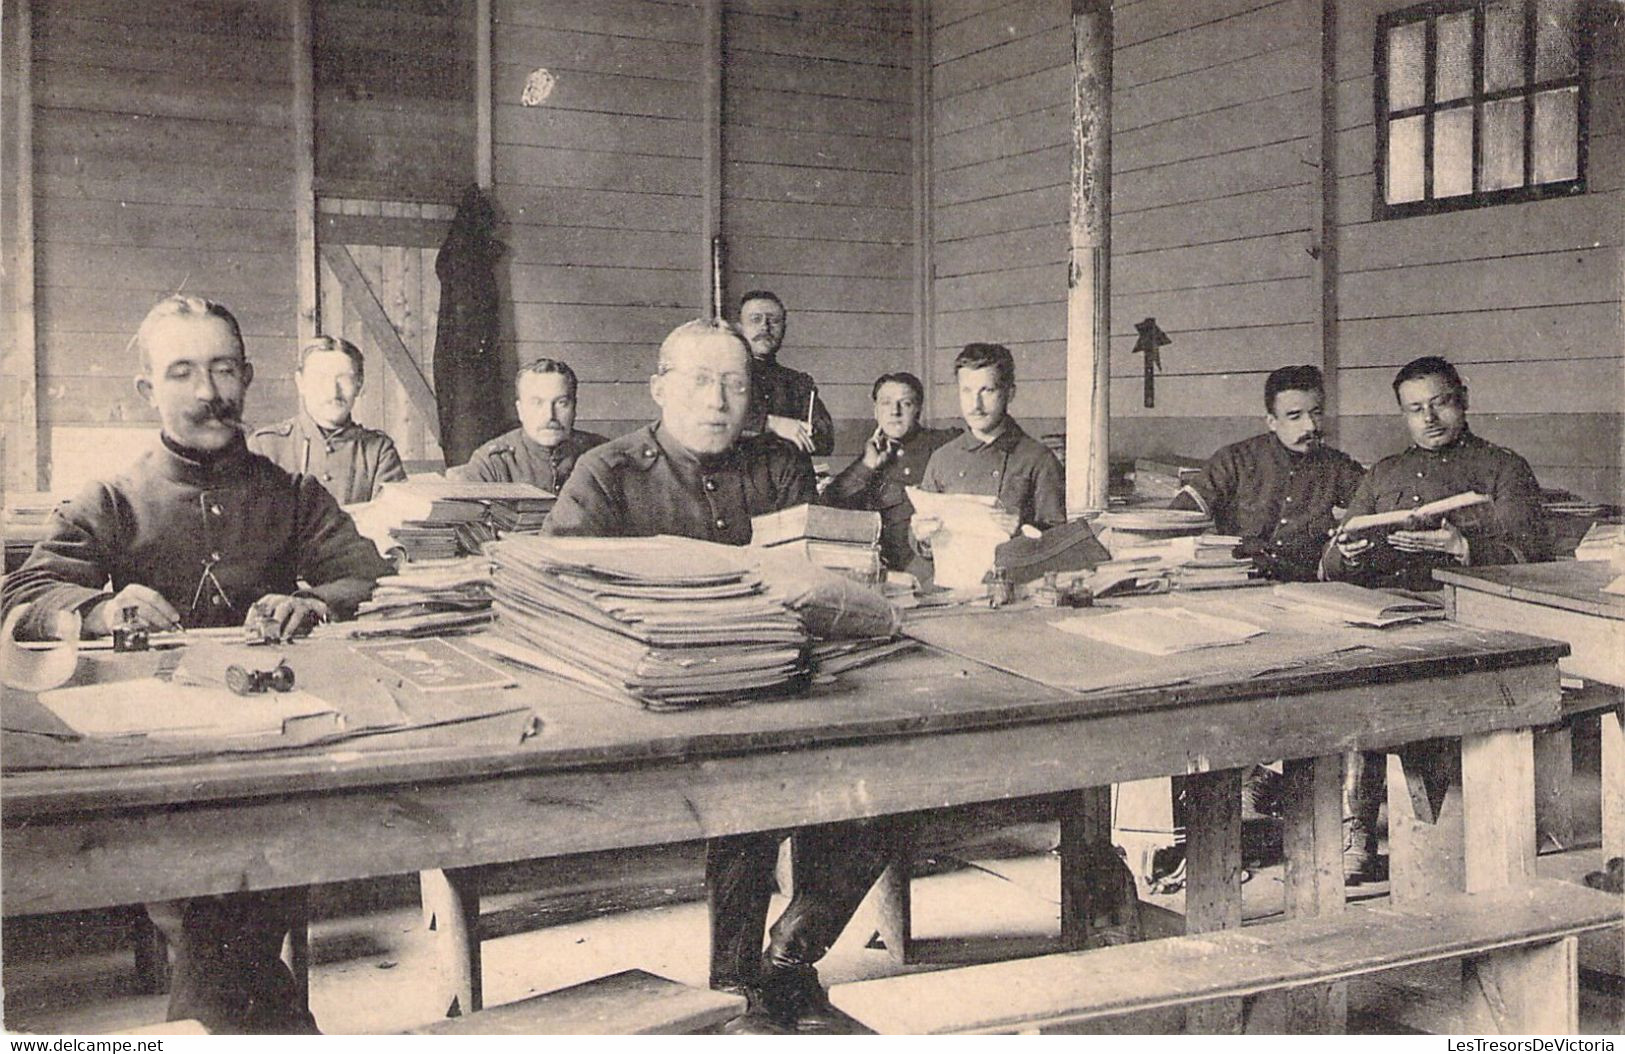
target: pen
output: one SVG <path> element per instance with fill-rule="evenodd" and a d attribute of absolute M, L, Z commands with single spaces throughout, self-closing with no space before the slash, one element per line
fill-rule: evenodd
<path fill-rule="evenodd" d="M 806 425 L 810 433 L 813 428 L 813 417 L 816 394 L 816 386 L 809 393 L 808 405 L 806 415 Z"/>

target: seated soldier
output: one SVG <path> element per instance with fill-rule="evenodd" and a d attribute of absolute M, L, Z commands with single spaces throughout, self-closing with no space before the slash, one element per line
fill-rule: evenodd
<path fill-rule="evenodd" d="M 880 512 L 882 519 L 881 550 L 886 567 L 904 570 L 914 557 L 909 542 L 909 524 L 914 511 L 904 488 L 919 484 L 932 452 L 958 434 L 953 430 L 922 427 L 920 421 L 924 403 L 923 383 L 910 372 L 883 374 L 873 385 L 872 396 L 877 427 L 865 444 L 863 453 L 833 479 L 824 494 L 825 504 Z"/>
<path fill-rule="evenodd" d="M 810 463 L 802 452 L 770 435 L 741 438 L 750 403 L 750 353 L 744 337 L 729 323 L 701 320 L 680 325 L 663 342 L 649 389 L 661 413 L 658 421 L 586 453 L 543 526 L 545 534 L 607 537 L 670 534 L 740 546 L 749 543 L 753 516 L 818 500 Z M 767 832 L 715 839 L 707 846 L 706 879 L 711 918 L 711 985 L 747 995 L 749 1011 L 723 1027 L 729 1033 L 841 1032 L 854 1024 L 829 1004 L 814 966 L 833 943 L 887 863 L 889 835 L 883 823 L 808 827 L 793 834 L 805 866 L 790 904 L 774 925 L 765 954 L 763 939 L 781 833 Z"/>
<path fill-rule="evenodd" d="M 1322 547 L 1336 521 L 1333 507 L 1347 507 L 1364 470 L 1349 456 L 1324 444 L 1321 423 L 1324 393 L 1321 371 L 1312 365 L 1281 367 L 1268 376 L 1265 386 L 1266 426 L 1270 432 L 1222 448 L 1210 458 L 1200 474 L 1175 497 L 1170 508 L 1200 510 L 1213 518 L 1216 533 L 1241 537 L 1240 552 L 1252 558 L 1264 576 L 1290 581 L 1315 581 Z"/>
<path fill-rule="evenodd" d="M 351 416 L 364 381 L 364 361 L 360 350 L 348 340 L 319 335 L 302 346 L 295 380 L 303 408 L 299 414 L 282 422 L 256 430 L 248 438 L 248 449 L 267 458 L 290 473 L 314 475 L 342 506 L 372 500 L 383 483 L 404 480 L 406 474 L 393 440 L 385 433 L 358 425 Z"/>
<path fill-rule="evenodd" d="M 1406 451 L 1378 461 L 1358 486 L 1348 508 L 1348 516 L 1413 508 L 1470 490 L 1491 498 L 1490 503 L 1455 510 L 1436 523 L 1415 522 L 1385 535 L 1336 536 L 1325 547 L 1321 564 L 1323 577 L 1377 587 L 1440 589 L 1430 572 L 1438 566 L 1495 564 L 1546 559 L 1545 543 L 1540 524 L 1540 489 L 1532 469 L 1521 456 L 1477 437 L 1467 426 L 1468 390 L 1453 365 L 1439 356 L 1415 358 L 1397 372 L 1392 386 L 1412 443 Z M 1383 878 L 1387 862 L 1377 852 L 1376 823 L 1385 788 L 1384 757 L 1380 752 L 1351 756 L 1347 776 L 1345 877 L 1352 884 Z"/>
<path fill-rule="evenodd" d="M 787 311 L 779 296 L 765 289 L 746 292 L 739 302 L 738 325 L 751 348 L 752 402 L 745 426 L 746 434 L 773 433 L 810 455 L 826 456 L 834 450 L 834 420 L 818 395 L 816 383 L 810 375 L 779 363 L 777 356 L 787 331 Z"/>
<path fill-rule="evenodd" d="M 522 366 L 515 375 L 516 405 L 520 426 L 478 447 L 465 465 L 448 471 L 447 477 L 472 481 L 529 483 L 556 495 L 568 480 L 581 454 L 607 441 L 603 435 L 574 429 L 577 410 L 577 378 L 570 366 L 563 361 L 542 357 Z"/>
<path fill-rule="evenodd" d="M 5 581 L 1 606 L 31 605 L 19 627 L 31 637 L 49 636 L 60 612 L 79 612 L 85 637 L 107 637 L 118 622 L 131 620 L 153 630 L 228 626 L 267 616 L 285 639 L 328 617 L 349 617 L 388 567 L 315 477 L 291 474 L 246 448 L 240 425 L 246 391 L 253 377 L 236 320 L 223 306 L 200 298 L 175 296 L 153 307 L 135 335 L 141 370 L 135 388 L 161 417 L 161 441 L 120 475 L 91 484 L 52 514 L 47 533 L 22 567 Z M 168 1019 L 197 1019 L 212 1032 L 315 1032 L 315 1023 L 278 956 L 296 905 L 286 889 L 191 898 L 147 907 L 174 952 Z"/>
<path fill-rule="evenodd" d="M 1012 535 L 1024 524 L 1045 530 L 1066 523 L 1064 472 L 1057 458 L 1046 446 L 1028 436 L 1007 410 L 1016 393 L 1014 362 L 1010 349 L 998 344 L 970 343 L 956 356 L 955 367 L 961 410 L 967 429 L 932 453 L 919 487 L 929 492 L 989 495 L 998 498 L 1000 524 Z M 923 554 L 928 555 L 929 537 L 941 525 L 916 516 L 911 527 Z"/>

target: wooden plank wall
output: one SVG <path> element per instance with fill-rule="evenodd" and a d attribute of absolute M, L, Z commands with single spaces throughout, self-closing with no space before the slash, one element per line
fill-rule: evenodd
<path fill-rule="evenodd" d="M 1319 74 L 1318 0 L 1218 0 L 1197 5 L 1171 0 L 1118 4 L 1114 30 L 1113 165 L 1112 444 L 1114 456 L 1175 453 L 1203 458 L 1219 445 L 1261 431 L 1263 377 L 1280 364 L 1322 361 L 1317 316 L 1320 289 L 1312 277 L 1310 229 L 1318 192 L 1316 129 Z M 1155 378 L 1155 407 L 1143 406 L 1143 356 L 1132 353 L 1138 321 L 1152 316 L 1174 342 L 1161 351 L 1165 371 Z"/>
<path fill-rule="evenodd" d="M 314 6 L 317 188 L 324 196 L 401 201 L 453 202 L 462 188 L 473 180 L 473 4 L 467 0 L 319 0 Z"/>
<path fill-rule="evenodd" d="M 149 425 L 156 418 L 131 388 L 135 365 L 127 343 L 151 302 L 178 290 L 216 298 L 235 310 L 258 372 L 248 411 L 259 420 L 290 404 L 295 318 L 294 228 L 290 202 L 294 167 L 289 149 L 289 77 L 287 4 L 280 0 L 196 0 L 160 5 L 131 5 L 118 0 L 76 0 L 71 4 L 34 4 L 34 73 L 40 416 L 46 441 L 56 430 Z"/>
<path fill-rule="evenodd" d="M 25 393 L 34 373 L 32 349 L 24 348 L 17 326 L 18 310 L 33 293 L 19 277 L 20 253 L 31 251 L 28 238 L 20 239 L 18 225 L 20 196 L 28 190 L 18 177 L 18 116 L 20 109 L 20 17 L 23 13 L 23 0 L 0 0 L 0 467 L 0 497 L 11 489 L 16 479 L 27 483 L 36 470 L 26 443 L 19 445 L 14 438 L 35 427 Z"/>
<path fill-rule="evenodd" d="M 852 0 L 838 5 L 810 0 L 728 0 L 724 7 L 723 229 L 728 245 L 729 312 L 746 289 L 771 288 L 786 302 L 790 319 L 781 361 L 812 374 L 837 424 L 837 452 L 855 453 L 874 426 L 869 392 L 874 377 L 891 370 L 914 369 L 913 327 L 912 18 L 909 0 Z"/>
<path fill-rule="evenodd" d="M 1625 244 L 1625 9 L 1618 4 L 1594 4 L 1602 17 L 1593 52 L 1589 188 L 1583 196 L 1373 223 L 1372 41 L 1379 12 L 1404 5 L 1390 0 L 1341 0 L 1338 6 L 1337 94 L 1338 214 L 1341 269 L 1339 284 L 1344 444 L 1364 461 L 1401 449 L 1405 441 L 1389 387 L 1395 368 L 1415 355 L 1441 353 L 1457 364 L 1471 388 L 1471 426 L 1484 437 L 1520 452 L 1532 463 L 1543 486 L 1568 488 L 1593 499 L 1621 502 L 1621 411 L 1625 406 L 1625 332 L 1621 325 L 1621 246 Z"/>
<path fill-rule="evenodd" d="M 991 341 L 1009 345 L 1017 363 L 1018 397 L 1011 410 L 1033 434 L 1064 428 L 1067 234 L 1071 131 L 1071 26 L 1068 0 L 952 0 L 931 4 L 932 186 L 935 317 L 935 383 L 930 415 L 947 423 L 959 418 L 951 361 L 966 342 Z"/>

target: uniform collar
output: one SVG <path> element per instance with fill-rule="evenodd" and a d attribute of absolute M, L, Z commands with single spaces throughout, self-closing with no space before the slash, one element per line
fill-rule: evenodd
<path fill-rule="evenodd" d="M 1483 445 L 1483 441 L 1472 433 L 1469 426 L 1464 428 L 1462 432 L 1455 441 L 1445 447 L 1429 451 L 1413 442 L 1408 452 L 1419 456 L 1430 457 L 1448 456 L 1462 450 Z"/>
<path fill-rule="evenodd" d="M 176 444 L 166 436 L 162 436 L 155 455 L 163 475 L 176 482 L 202 487 L 211 486 L 246 479 L 245 463 L 250 454 L 240 431 L 229 445 L 217 452 L 194 451 Z"/>
<path fill-rule="evenodd" d="M 297 420 L 304 437 L 314 444 L 321 444 L 347 442 L 353 440 L 359 432 L 359 426 L 351 419 L 344 424 L 324 434 L 323 429 L 305 409 L 301 408 Z"/>
<path fill-rule="evenodd" d="M 733 461 L 739 441 L 721 454 L 703 457 L 691 451 L 664 432 L 659 421 L 648 426 L 649 436 L 664 456 L 679 468 L 691 472 L 709 472 L 728 465 Z"/>
<path fill-rule="evenodd" d="M 1009 450 L 1026 434 L 1013 416 L 1007 415 L 1004 428 L 1000 435 L 988 442 L 983 442 L 966 426 L 958 440 L 963 449 L 974 452 L 983 449 Z"/>
<path fill-rule="evenodd" d="M 560 443 L 553 447 L 545 447 L 531 439 L 522 426 L 518 431 L 518 440 L 532 456 L 539 460 L 557 462 L 569 457 L 575 445 L 576 433 L 573 428 Z"/>

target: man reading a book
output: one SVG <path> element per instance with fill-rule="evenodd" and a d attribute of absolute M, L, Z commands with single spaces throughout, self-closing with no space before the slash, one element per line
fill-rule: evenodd
<path fill-rule="evenodd" d="M 876 429 L 866 442 L 862 454 L 836 476 L 825 491 L 825 503 L 845 508 L 878 511 L 882 517 L 881 554 L 887 568 L 904 570 L 914 557 L 909 541 L 909 526 L 914 510 L 904 488 L 918 484 L 933 452 L 958 434 L 953 430 L 922 427 L 920 421 L 924 403 L 924 384 L 910 372 L 886 373 L 875 381 L 872 390 Z"/>
<path fill-rule="evenodd" d="M 447 477 L 469 481 L 504 483 L 515 482 L 532 484 L 551 494 L 557 494 L 574 469 L 581 454 L 607 441 L 605 436 L 573 428 L 577 412 L 578 379 L 570 366 L 561 360 L 540 357 L 520 367 L 515 376 L 516 408 L 521 425 L 478 447 L 465 465 L 450 470 Z"/>
<path fill-rule="evenodd" d="M 120 475 L 92 483 L 53 513 L 47 534 L 4 587 L 3 608 L 31 605 L 19 627 L 27 636 L 50 636 L 60 613 L 78 613 L 85 637 L 109 636 L 117 625 L 157 630 L 232 626 L 265 618 L 284 640 L 331 616 L 350 616 L 388 567 L 314 475 L 293 475 L 246 448 L 240 421 L 252 374 L 236 319 L 225 307 L 202 298 L 175 296 L 159 302 L 141 323 L 134 342 L 141 364 L 135 388 L 160 415 L 161 439 Z M 316 1025 L 277 954 L 298 908 L 292 890 L 260 890 L 147 905 L 174 952 L 168 1018 L 198 1020 L 212 1033 L 314 1033 Z"/>
<path fill-rule="evenodd" d="M 544 533 L 598 537 L 676 535 L 735 545 L 750 543 L 752 517 L 819 500 L 808 457 L 802 451 L 770 435 L 742 436 L 751 401 L 750 349 L 740 331 L 727 322 L 696 320 L 678 327 L 663 342 L 649 390 L 660 409 L 659 421 L 588 451 L 564 487 L 544 526 Z M 742 1033 L 841 1032 L 852 1022 L 829 1005 L 814 966 L 833 943 L 887 863 L 888 834 L 884 824 L 843 824 L 796 831 L 798 857 L 803 862 L 792 901 L 772 929 L 768 949 L 762 947 L 781 833 L 765 832 L 711 840 L 707 849 L 706 878 L 711 920 L 711 985 L 747 995 L 749 1010 L 723 1030 Z"/>
<path fill-rule="evenodd" d="M 1005 526 L 1012 535 L 1025 524 L 1043 530 L 1066 523 L 1064 472 L 1057 458 L 1046 446 L 1030 437 L 1008 412 L 1016 392 L 1014 359 L 1008 348 L 996 343 L 970 343 L 954 359 L 959 401 L 967 430 L 932 453 L 919 487 L 930 492 L 986 495 L 996 497 Z M 923 551 L 929 547 L 929 538 L 941 524 L 917 516 L 911 525 Z"/>
<path fill-rule="evenodd" d="M 1547 558 L 1540 522 L 1540 488 L 1528 463 L 1517 454 L 1479 438 L 1467 427 L 1468 390 L 1454 366 L 1439 356 L 1414 359 L 1399 370 L 1391 384 L 1412 443 L 1406 451 L 1380 460 L 1361 482 L 1349 504 L 1347 518 L 1324 550 L 1321 565 L 1324 578 L 1372 586 L 1429 590 L 1441 587 L 1430 576 L 1434 567 L 1536 561 Z M 1345 783 L 1347 823 L 1344 862 L 1346 880 L 1353 884 L 1385 877 L 1385 862 L 1377 855 L 1376 820 L 1384 792 L 1384 757 L 1378 753 L 1351 756 Z M 1439 515 L 1412 516 L 1398 525 L 1361 531 L 1348 529 L 1355 517 L 1410 510 L 1472 491 L 1489 499 Z"/>
<path fill-rule="evenodd" d="M 755 290 L 745 293 L 739 303 L 738 324 L 750 347 L 752 387 L 751 404 L 744 430 L 749 434 L 774 434 L 809 455 L 828 456 L 834 448 L 833 419 L 817 393 L 816 381 L 809 374 L 781 364 L 777 358 L 787 331 L 787 311 L 781 299 L 771 291 Z"/>
<path fill-rule="evenodd" d="M 1266 433 L 1220 449 L 1172 501 L 1170 508 L 1201 511 L 1213 517 L 1215 533 L 1241 537 L 1238 555 L 1249 556 L 1264 576 L 1289 581 L 1315 581 L 1323 545 L 1337 519 L 1333 509 L 1347 507 L 1365 471 L 1356 460 L 1325 444 L 1322 426 L 1324 386 L 1321 370 L 1311 365 L 1278 368 L 1267 377 L 1264 392 Z"/>

